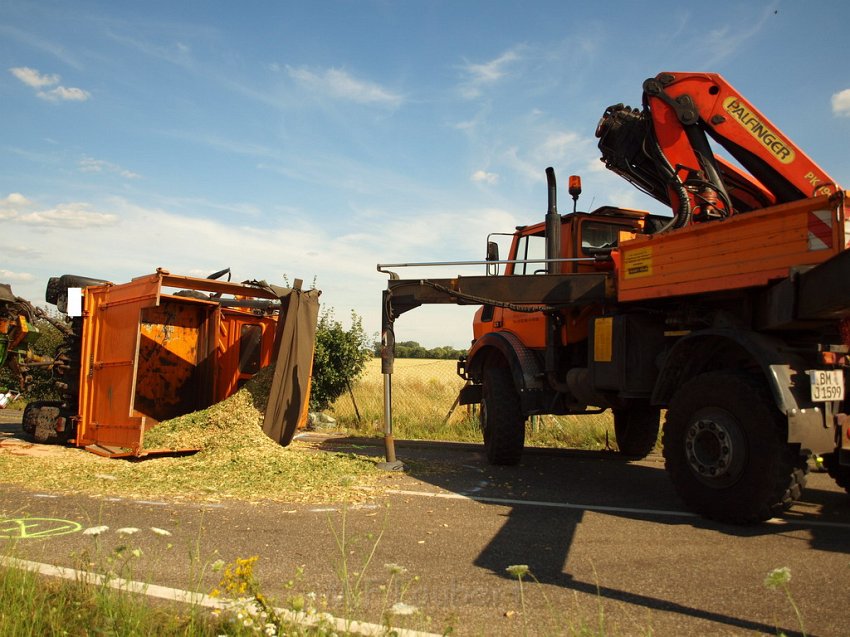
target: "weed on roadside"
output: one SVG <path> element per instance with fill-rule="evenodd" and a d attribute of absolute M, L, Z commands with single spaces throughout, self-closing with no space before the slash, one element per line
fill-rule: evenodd
<path fill-rule="evenodd" d="M 806 630 L 801 612 L 790 590 L 791 571 L 789 567 L 785 566 L 776 568 L 769 572 L 765 578 L 764 583 L 765 587 L 772 590 L 777 590 L 782 592 L 786 598 L 794 613 L 802 636 L 806 637 Z M 786 634 L 779 630 L 779 635 L 783 636 Z"/>

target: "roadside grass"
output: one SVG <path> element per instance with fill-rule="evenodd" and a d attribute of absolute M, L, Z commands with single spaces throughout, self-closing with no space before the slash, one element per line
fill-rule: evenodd
<path fill-rule="evenodd" d="M 396 438 L 407 439 L 482 442 L 477 410 L 472 406 L 454 406 L 464 382 L 456 373 L 457 362 L 453 360 L 409 359 L 395 359 L 392 390 L 393 404 L 393 433 Z M 526 445 L 531 446 L 572 448 L 600 450 L 614 445 L 613 420 L 608 412 L 601 414 L 578 416 L 539 416 L 528 420 L 526 434 Z M 368 361 L 363 375 L 353 384 L 351 394 L 346 393 L 335 401 L 329 413 L 336 419 L 336 427 L 354 435 L 379 437 L 383 435 L 383 381 L 380 358 Z"/>
<path fill-rule="evenodd" d="M 217 612 L 197 605 L 153 600 L 129 591 L 78 581 L 59 580 L 20 569 L 0 566 L 0 633 L 5 637 L 29 637 L 35 635 L 156 635 L 160 637 L 212 637 L 224 635 L 240 637 L 250 635 L 301 635 L 308 637 L 346 636 L 352 633 L 340 631 L 320 622 L 315 626 L 304 625 L 276 617 L 270 622 L 266 613 L 238 604 L 225 612 Z"/>
<path fill-rule="evenodd" d="M 0 559 L 0 636 L 17 637 L 36 635 L 146 635 L 179 636 L 246 635 L 326 637 L 368 634 L 398 635 L 401 628 L 426 629 L 434 622 L 417 608 L 405 602 L 406 591 L 420 579 L 398 563 L 384 563 L 378 595 L 370 595 L 370 605 L 365 605 L 367 575 L 379 569 L 375 555 L 387 526 L 388 508 L 380 532 L 353 535 L 346 525 L 348 507 L 343 507 L 339 520 L 328 515 L 328 530 L 338 550 L 329 554 L 327 566 L 335 571 L 341 594 L 305 592 L 304 566 L 297 568 L 296 575 L 276 588 L 282 590 L 280 600 L 270 597 L 254 571 L 260 557 L 238 557 L 228 564 L 221 560 L 203 563 L 200 554 L 200 534 L 191 550 L 190 591 L 170 591 L 183 597 L 183 602 L 145 596 L 148 587 L 136 575 L 146 560 L 155 561 L 174 548 L 167 540 L 171 533 L 164 529 L 89 527 L 82 531 L 92 542 L 80 552 L 72 555 L 79 568 L 46 575 L 31 570 L 37 565 L 15 558 L 17 545 L 10 541 Z M 219 583 L 204 595 L 201 573 L 219 573 Z M 150 537 L 163 541 L 151 550 Z M 155 593 L 161 597 L 165 591 L 159 588 Z"/>
<path fill-rule="evenodd" d="M 175 604 L 148 604 L 132 594 L 75 581 L 59 580 L 41 576 L 18 568 L 0 567 L 0 599 L 4 600 L 0 608 L 0 634 L 10 637 L 21 637 L 35 635 L 160 635 L 166 637 L 181 635 L 213 636 L 221 634 L 213 621 L 204 617 L 193 608 Z"/>

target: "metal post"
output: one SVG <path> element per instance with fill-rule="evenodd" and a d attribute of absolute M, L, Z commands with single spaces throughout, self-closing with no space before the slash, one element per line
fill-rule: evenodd
<path fill-rule="evenodd" d="M 404 471 L 404 464 L 396 459 L 392 426 L 392 377 L 394 361 L 394 334 L 392 328 L 392 318 L 389 313 L 388 304 L 390 291 L 384 290 L 382 297 L 383 302 L 382 313 L 381 361 L 384 389 L 384 427 L 385 461 L 377 464 L 377 468 L 389 471 Z"/>

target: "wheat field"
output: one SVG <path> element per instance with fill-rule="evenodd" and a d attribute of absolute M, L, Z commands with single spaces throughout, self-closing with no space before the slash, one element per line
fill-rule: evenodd
<path fill-rule="evenodd" d="M 453 360 L 415 359 L 396 359 L 392 380 L 393 432 L 396 438 L 480 442 L 481 434 L 478 419 L 477 406 L 456 406 L 455 402 L 465 382 L 456 374 L 457 362 Z M 526 444 L 533 446 L 571 447 L 586 449 L 601 449 L 614 444 L 613 424 L 610 412 L 598 415 L 578 416 L 536 416 L 527 421 Z M 383 378 L 380 358 L 369 360 L 363 375 L 352 385 L 351 394 L 346 393 L 336 400 L 329 412 L 337 421 L 337 427 L 356 435 L 383 436 Z"/>

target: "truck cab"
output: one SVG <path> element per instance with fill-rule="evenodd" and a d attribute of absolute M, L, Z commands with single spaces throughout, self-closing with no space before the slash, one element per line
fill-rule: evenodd
<path fill-rule="evenodd" d="M 608 206 L 604 206 L 589 212 L 575 212 L 561 216 L 559 261 L 546 263 L 546 222 L 517 227 L 512 239 L 503 276 L 536 276 L 550 273 L 550 265 L 554 273 L 569 274 L 611 272 L 614 267 L 610 252 L 619 245 L 620 237 L 629 238 L 644 232 L 655 224 L 655 217 L 646 211 Z M 491 332 L 509 332 L 515 334 L 529 348 L 542 350 L 546 345 L 546 321 L 543 312 L 530 313 L 485 304 L 475 314 L 473 325 L 474 341 Z M 587 340 L 588 313 L 585 308 L 578 313 L 566 310 L 561 340 L 564 345 Z M 497 262 L 499 255 L 490 249 L 490 257 Z"/>

